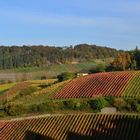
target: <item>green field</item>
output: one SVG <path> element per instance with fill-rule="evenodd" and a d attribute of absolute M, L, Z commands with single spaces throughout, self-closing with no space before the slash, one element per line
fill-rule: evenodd
<path fill-rule="evenodd" d="M 0 92 L 6 90 L 7 90 L 16 84 L 17 83 L 8 83 L 6 84 L 0 84 Z"/>
<path fill-rule="evenodd" d="M 40 77 L 46 77 L 47 79 L 50 78 L 54 78 L 58 75 L 64 72 L 87 72 L 91 69 L 95 68 L 97 65 L 97 63 L 95 62 L 80 62 L 82 63 L 72 64 L 54 64 L 47 67 L 38 67 L 22 68 L 17 69 L 11 70 L 13 69 L 9 70 L 0 70 L 0 79 L 10 80 L 17 81 L 21 81 L 33 79 L 31 80 L 40 79 L 42 78 Z"/>

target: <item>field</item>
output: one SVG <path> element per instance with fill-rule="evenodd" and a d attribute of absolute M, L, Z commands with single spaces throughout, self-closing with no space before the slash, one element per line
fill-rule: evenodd
<path fill-rule="evenodd" d="M 26 68 L 22 68 L 11 70 L 0 70 L 0 79 L 15 81 L 31 80 L 40 79 L 45 76 L 48 79 L 53 78 L 60 74 L 64 72 L 88 72 L 88 70 L 89 70 L 96 67 L 98 65 L 94 62 L 80 62 L 82 63 L 72 64 L 59 64 L 49 65 L 51 66 L 40 68 L 42 67 Z"/>
<path fill-rule="evenodd" d="M 6 91 L 15 85 L 17 83 L 9 83 L 5 84 L 0 84 L 0 94 Z"/>
<path fill-rule="evenodd" d="M 14 139 L 20 140 L 39 139 L 45 140 L 48 139 L 55 139 L 59 140 L 72 139 L 72 140 L 77 139 L 82 140 L 80 139 L 85 139 L 106 140 L 104 139 L 111 140 L 139 140 L 140 136 L 140 117 L 139 115 L 135 115 L 113 114 L 82 114 L 73 114 L 69 115 L 48 115 L 41 117 L 34 117 L 26 119 L 20 119 L 7 121 L 0 121 L 1 131 L 1 139 L 5 140 Z"/>
<path fill-rule="evenodd" d="M 1 94 L 0 99 L 0 106 L 1 108 L 0 113 L 4 114 L 3 116 L 7 115 L 12 116 L 34 113 L 43 113 L 56 112 L 77 110 L 81 111 L 87 110 L 90 112 L 99 112 L 104 107 L 116 107 L 117 111 L 126 112 L 140 112 L 140 103 L 139 99 L 140 95 L 140 71 L 130 71 L 128 72 L 115 72 L 91 74 L 87 76 L 80 77 L 72 80 L 68 80 L 60 82 L 57 81 L 57 79 L 39 80 L 30 80 L 23 82 L 17 83 L 6 91 Z"/>
<path fill-rule="evenodd" d="M 4 84 L 0 85 L 1 92 L 2 90 L 3 92 L 4 93 L 0 95 L 0 101 L 6 100 L 10 100 L 14 98 L 19 95 L 19 93 L 25 90 L 26 91 L 26 90 L 32 88 L 33 86 L 35 90 L 39 92 L 39 90 L 41 90 L 43 86 L 45 86 L 55 82 L 57 80 L 55 79 L 50 79 L 48 80 L 33 80 L 22 82 L 16 83 Z M 26 97 L 26 92 L 25 94 Z"/>
<path fill-rule="evenodd" d="M 49 139 L 73 139 L 78 139 L 80 140 L 85 139 L 89 140 L 93 139 L 98 140 L 139 140 L 140 134 L 140 99 L 139 101 L 140 93 L 140 71 L 128 71 L 126 72 L 111 72 L 107 73 L 105 72 L 101 73 L 91 74 L 87 76 L 80 77 L 72 80 L 68 80 L 60 82 L 56 79 L 40 80 L 30 80 L 22 82 L 1 84 L 0 107 L 0 117 L 6 117 L 5 120 L 0 120 L 0 138 L 3 140 L 15 139 L 19 140 L 40 139 L 44 140 Z M 100 110 L 105 107 L 112 107 L 117 110 L 117 113 L 102 114 Z M 19 117 L 19 116 L 23 118 L 16 118 L 12 120 L 11 117 Z M 25 116 L 31 116 L 26 118 Z"/>
<path fill-rule="evenodd" d="M 42 88 L 38 90 L 33 93 L 28 95 L 24 95 L 24 96 L 18 98 L 12 99 L 12 102 L 15 104 L 22 104 L 27 105 L 38 104 L 43 103 L 49 100 L 50 100 L 51 97 L 56 93 L 62 89 L 64 85 L 66 85 L 69 81 L 70 80 L 62 82 L 54 84 L 53 84 L 45 88 Z M 36 84 L 35 86 L 37 86 Z"/>
<path fill-rule="evenodd" d="M 75 79 L 68 84 L 59 92 L 55 94 L 53 98 L 57 99 L 76 98 L 83 98 L 103 97 L 109 96 L 116 97 L 130 97 L 139 98 L 140 96 L 140 72 L 138 71 L 128 71 L 126 72 L 108 72 L 93 74 Z"/>

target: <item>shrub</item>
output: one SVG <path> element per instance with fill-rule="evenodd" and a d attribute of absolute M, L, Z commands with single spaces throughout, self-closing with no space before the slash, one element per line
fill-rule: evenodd
<path fill-rule="evenodd" d="M 7 83 L 13 83 L 13 81 L 9 80 L 8 79 Z"/>
<path fill-rule="evenodd" d="M 4 80 L 0 80 L 0 84 L 5 84 L 8 83 Z"/>
<path fill-rule="evenodd" d="M 95 110 L 100 110 L 106 106 L 110 105 L 109 104 L 108 101 L 103 98 L 97 98 L 93 100 L 89 100 L 90 107 Z"/>
<path fill-rule="evenodd" d="M 115 97 L 111 96 L 107 96 L 109 97 L 104 97 L 107 102 L 111 105 L 115 104 L 114 103 Z"/>
<path fill-rule="evenodd" d="M 72 79 L 76 77 L 76 74 L 74 73 L 64 72 L 66 73 L 63 73 L 57 76 L 59 82 L 60 81 L 61 82 L 67 80 Z"/>
<path fill-rule="evenodd" d="M 98 66 L 96 68 L 89 70 L 89 73 L 93 73 L 104 72 L 106 68 L 106 65 L 102 63 L 100 64 L 98 64 Z"/>
<path fill-rule="evenodd" d="M 114 106 L 119 110 L 121 110 L 127 107 L 127 105 L 126 101 L 122 98 L 115 98 L 114 101 Z"/>
<path fill-rule="evenodd" d="M 29 113 L 37 113 L 38 111 L 38 105 L 36 104 L 32 105 L 31 104 L 28 108 L 30 109 L 28 109 Z"/>
<path fill-rule="evenodd" d="M 62 102 L 48 101 L 44 103 L 31 105 L 29 108 L 30 108 L 30 112 L 34 113 L 35 112 L 49 112 L 57 110 L 61 110 L 63 107 L 63 106 Z"/>
<path fill-rule="evenodd" d="M 136 101 L 133 101 L 134 109 L 138 112 L 140 112 L 140 103 L 139 105 L 138 101 L 134 100 Z"/>
<path fill-rule="evenodd" d="M 83 105 L 81 101 L 79 100 L 65 100 L 67 101 L 63 101 L 63 104 L 65 109 L 76 110 L 81 110 L 83 107 Z"/>
<path fill-rule="evenodd" d="M 0 110 L 0 118 L 7 116 L 6 115 L 4 111 L 2 110 Z"/>
<path fill-rule="evenodd" d="M 23 89 L 19 92 L 18 96 L 21 96 L 19 97 L 26 95 L 28 95 L 36 91 L 38 89 L 35 87 L 30 86 L 30 87 Z"/>
<path fill-rule="evenodd" d="M 45 76 L 41 76 L 41 80 L 46 80 L 48 78 Z"/>
<path fill-rule="evenodd" d="M 9 104 L 5 106 L 4 110 L 9 116 L 13 116 L 20 115 L 26 112 L 26 110 L 25 106 L 24 106 L 20 104 L 17 105 L 13 104 Z"/>

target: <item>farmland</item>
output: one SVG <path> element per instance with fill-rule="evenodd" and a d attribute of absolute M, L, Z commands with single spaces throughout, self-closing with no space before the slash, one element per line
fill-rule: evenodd
<path fill-rule="evenodd" d="M 73 64 L 57 64 L 51 65 L 47 67 L 36 67 L 32 68 L 32 67 L 13 69 L 15 70 L 10 69 L 12 70 L 0 70 L 0 79 L 15 81 L 32 80 L 41 79 L 41 77 L 46 77 L 48 79 L 56 77 L 58 77 L 56 76 L 64 72 L 88 72 L 88 70 L 95 68 L 97 66 L 98 62 L 79 62 L 81 63 Z M 100 63 L 103 61 L 99 62 Z"/>
<path fill-rule="evenodd" d="M 44 102 L 45 102 L 50 99 L 53 95 L 62 89 L 64 85 L 65 85 L 70 81 L 65 81 L 63 82 L 57 83 L 53 85 L 51 85 L 45 88 L 41 88 L 34 92 L 34 93 L 27 95 L 17 98 L 16 98 L 11 101 L 15 104 L 20 104 L 18 103 L 26 105 L 34 104 L 38 104 Z M 38 85 L 33 85 L 36 86 Z"/>
<path fill-rule="evenodd" d="M 41 140 L 50 139 L 81 139 L 94 139 L 98 140 L 102 139 L 113 140 L 124 140 L 124 138 L 127 140 L 139 140 L 140 134 L 140 117 L 139 115 L 119 114 L 109 114 L 111 115 L 103 114 L 87 114 L 82 114 L 60 115 L 50 115 L 43 117 L 34 117 L 26 119 L 17 119 L 5 122 L 1 121 L 2 124 L 1 129 L 1 139 L 7 140 L 12 139 L 18 139 L 22 140 L 29 139 L 43 139 Z"/>
<path fill-rule="evenodd" d="M 120 97 L 133 97 L 135 98 L 140 97 L 140 72 L 138 71 L 133 71 L 129 72 L 118 72 L 102 73 L 92 74 L 88 76 L 75 79 L 68 84 L 59 92 L 54 95 L 55 100 L 56 99 L 75 98 L 87 98 L 107 96 Z"/>
<path fill-rule="evenodd" d="M 6 91 L 0 96 L 0 101 L 1 109 L 0 111 L 4 113 L 4 116 L 12 116 L 28 114 L 33 113 L 45 113 L 62 112 L 67 111 L 69 112 L 77 110 L 82 112 L 86 110 L 89 112 L 100 112 L 103 107 L 113 107 L 117 108 L 117 111 L 126 112 L 130 112 L 132 111 L 137 113 L 140 112 L 140 106 L 139 102 L 140 92 L 139 88 L 140 82 L 140 71 L 128 71 L 126 72 L 108 72 L 110 73 L 105 72 L 103 73 L 91 74 L 87 76 L 80 77 L 72 80 L 68 80 L 60 82 L 56 79 L 40 80 L 30 80 L 23 82 L 17 83 Z"/>
<path fill-rule="evenodd" d="M 31 87 L 33 87 L 38 88 L 35 90 L 39 90 L 38 91 L 42 89 L 40 86 L 40 85 L 43 86 L 53 83 L 57 80 L 55 79 L 50 79 L 48 80 L 33 80 L 22 82 L 17 83 L 5 84 L 1 85 L 2 88 L 0 89 L 6 89 L 8 90 L 4 92 L 0 97 L 0 101 L 5 100 L 10 100 L 15 97 L 22 91 L 27 89 Z"/>
<path fill-rule="evenodd" d="M 15 85 L 17 83 L 9 83 L 5 84 L 0 84 L 0 93 L 1 93 L 8 90 L 9 89 Z"/>
<path fill-rule="evenodd" d="M 0 59 L 0 140 L 140 140 L 140 39 L 140 19 L 138 18 L 140 14 L 140 0 L 116 1 L 78 0 L 2 0 L 0 2 Z"/>
<path fill-rule="evenodd" d="M 0 117 L 4 119 L 0 121 L 0 128 L 1 136 L 0 134 L 2 140 L 17 139 L 40 139 L 44 140 L 49 139 L 94 139 L 98 140 L 102 139 L 113 140 L 124 140 L 124 136 L 128 140 L 138 140 L 140 136 L 139 131 L 140 133 L 140 99 L 139 101 L 140 93 L 140 71 L 126 71 L 124 72 L 107 72 L 92 74 L 85 76 L 67 80 L 61 82 L 57 79 L 39 80 L 29 80 L 22 82 L 1 84 L 1 87 L 3 87 L 3 92 L 0 97 Z M 109 111 L 102 114 L 100 110 L 106 107 L 108 111 L 110 107 L 116 108 L 116 113 L 109 113 Z M 14 117 L 22 117 L 17 119 Z"/>

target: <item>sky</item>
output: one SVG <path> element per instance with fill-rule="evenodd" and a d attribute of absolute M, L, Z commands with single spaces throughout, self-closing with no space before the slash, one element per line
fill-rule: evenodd
<path fill-rule="evenodd" d="M 89 44 L 93 44 L 110 47 L 112 48 L 128 50 L 133 49 L 137 46 L 140 47 L 140 0 L 0 0 L 0 45 L 36 45 L 67 46 L 85 43 Z"/>

